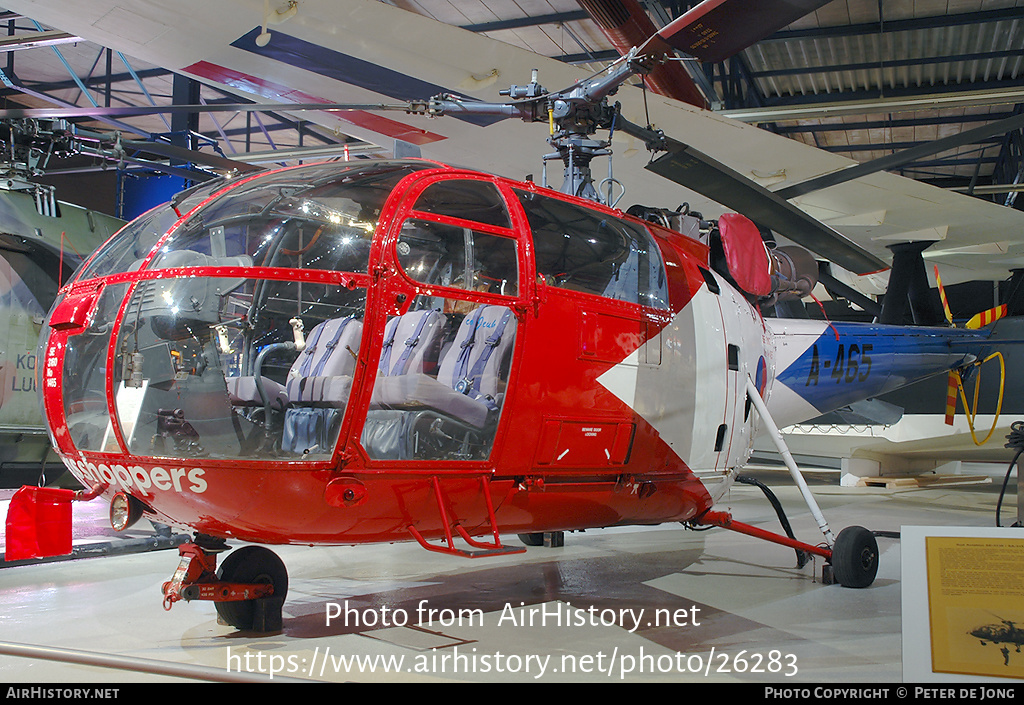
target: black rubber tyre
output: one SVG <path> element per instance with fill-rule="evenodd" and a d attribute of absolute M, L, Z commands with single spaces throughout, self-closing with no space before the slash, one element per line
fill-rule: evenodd
<path fill-rule="evenodd" d="M 542 531 L 537 533 L 530 533 L 518 534 L 517 536 L 524 545 L 532 547 L 537 546 L 544 546 L 544 534 Z"/>
<path fill-rule="evenodd" d="M 252 545 L 240 548 L 229 553 L 222 562 L 217 572 L 218 579 L 225 582 L 238 583 L 269 583 L 273 585 L 273 596 L 283 601 L 287 593 L 288 585 L 288 577 L 285 565 L 275 553 L 264 547 Z M 252 630 L 254 621 L 255 607 L 255 600 L 245 601 L 215 602 L 216 612 L 223 622 L 239 630 Z"/>
<path fill-rule="evenodd" d="M 858 526 L 852 526 L 842 530 L 837 537 L 833 547 L 831 564 L 836 582 L 845 587 L 856 588 L 863 588 L 871 585 L 877 574 L 879 555 L 876 539 L 870 530 Z"/>

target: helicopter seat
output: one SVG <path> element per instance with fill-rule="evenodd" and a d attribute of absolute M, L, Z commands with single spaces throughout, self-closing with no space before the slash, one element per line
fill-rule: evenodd
<path fill-rule="evenodd" d="M 266 403 L 272 410 L 281 411 L 293 401 L 310 403 L 316 395 L 324 396 L 324 388 L 328 387 L 326 398 L 332 398 L 344 405 L 354 368 L 353 358 L 358 349 L 362 327 L 361 323 L 349 317 L 324 321 L 313 328 L 307 338 L 305 347 L 292 364 L 284 385 L 264 375 L 259 375 L 266 397 Z M 228 394 L 233 405 L 240 406 L 265 406 L 264 401 L 259 392 L 256 376 L 227 377 Z M 344 351 L 344 355 L 333 356 L 338 347 Z M 332 357 L 336 362 L 328 364 Z M 345 390 L 345 396 L 341 396 L 341 390 Z"/>
<path fill-rule="evenodd" d="M 288 403 L 284 418 L 284 427 L 281 445 L 283 451 L 303 453 L 316 449 L 322 452 L 333 446 L 341 420 L 342 412 L 348 401 L 362 332 L 362 323 L 351 317 L 328 320 L 314 327 L 310 334 L 305 348 L 296 359 L 288 373 L 284 387 Z"/>
<path fill-rule="evenodd" d="M 367 415 L 363 432 L 362 441 L 373 457 L 380 459 L 400 459 L 410 457 L 407 427 L 411 419 L 400 398 L 392 398 L 392 381 L 408 378 L 433 378 L 429 375 L 436 374 L 439 357 L 448 324 L 448 317 L 436 310 L 416 310 L 391 318 L 385 328 L 385 336 L 370 408 Z"/>
<path fill-rule="evenodd" d="M 436 377 L 427 374 L 409 373 L 378 378 L 373 400 L 382 408 L 431 409 L 478 429 L 490 426 L 495 419 L 503 398 L 504 370 L 514 342 L 516 321 L 510 309 L 503 306 L 488 305 L 479 307 L 464 318 L 451 345 L 443 353 Z"/>
<path fill-rule="evenodd" d="M 344 407 L 347 403 L 362 333 L 362 322 L 350 317 L 325 321 L 314 328 L 309 338 L 317 337 L 299 355 L 288 374 L 285 387 L 289 403 L 314 406 Z"/>
<path fill-rule="evenodd" d="M 226 378 L 229 399 L 233 406 L 266 406 L 275 411 L 282 411 L 289 404 L 285 386 L 267 377 L 262 377 L 261 381 L 264 393 L 268 397 L 265 404 L 261 397 L 255 376 L 245 376 L 243 377 L 230 377 Z"/>
<path fill-rule="evenodd" d="M 438 310 L 418 310 L 390 318 L 385 329 L 385 336 L 378 370 L 382 377 L 393 377 L 411 374 L 426 374 L 435 373 L 444 331 L 447 321 L 447 317 Z"/>

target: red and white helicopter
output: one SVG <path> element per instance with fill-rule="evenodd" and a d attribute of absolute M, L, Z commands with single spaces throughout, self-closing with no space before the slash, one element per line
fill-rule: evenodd
<path fill-rule="evenodd" d="M 473 557 L 523 551 L 502 542 L 502 535 L 519 534 L 529 544 L 545 532 L 667 522 L 727 528 L 822 556 L 840 584 L 862 588 L 874 581 L 879 553 L 871 531 L 851 526 L 834 535 L 791 460 L 787 459 L 825 538 L 814 545 L 742 523 L 715 509 L 748 458 L 755 436 L 925 377 L 972 364 L 986 355 L 991 331 L 765 319 L 759 305 L 777 297 L 807 295 L 817 278 L 817 262 L 803 247 L 766 247 L 760 227 L 770 228 L 859 274 L 882 269 L 887 264 L 778 197 L 687 145 L 629 121 L 608 99 L 627 78 L 650 71 L 690 20 L 685 16 L 601 75 L 549 92 L 535 80 L 509 89 L 507 103 L 486 103 L 445 95 L 401 106 L 406 112 L 465 117 L 514 117 L 550 125 L 549 143 L 566 170 L 562 190 L 419 159 L 318 164 L 241 175 L 196 187 L 130 224 L 96 252 L 60 295 L 48 319 L 39 355 L 46 418 L 54 448 L 87 492 L 25 487 L 10 505 L 7 558 L 70 550 L 70 537 L 36 530 L 52 518 L 65 523 L 72 499 L 108 498 L 116 529 L 143 516 L 195 532 L 172 579 L 163 586 L 166 607 L 180 600 L 213 600 L 223 620 L 240 629 L 275 629 L 287 589 L 287 571 L 273 551 L 249 545 L 218 558 L 231 540 L 257 544 L 351 544 L 415 540 L 428 550 Z M 614 178 L 594 184 L 590 160 L 608 152 L 605 130 L 627 133 L 661 155 L 646 168 L 744 212 L 709 221 L 684 209 L 614 208 Z"/>

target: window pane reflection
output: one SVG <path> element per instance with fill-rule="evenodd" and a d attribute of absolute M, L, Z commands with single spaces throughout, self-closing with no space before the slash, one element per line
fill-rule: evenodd
<path fill-rule="evenodd" d="M 141 281 L 131 299 L 117 341 L 117 368 L 122 371 L 115 398 L 119 421 L 130 452 L 145 456 L 233 458 L 240 457 L 327 459 L 332 455 L 352 384 L 365 310 L 365 290 L 330 285 L 251 279 L 198 277 Z"/>

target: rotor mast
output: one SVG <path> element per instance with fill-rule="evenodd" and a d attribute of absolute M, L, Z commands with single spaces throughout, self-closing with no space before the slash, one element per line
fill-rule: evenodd
<path fill-rule="evenodd" d="M 642 55 L 635 49 L 600 75 L 577 83 L 558 92 L 549 92 L 538 83 L 537 69 L 533 71 L 530 84 L 513 86 L 498 93 L 513 99 L 511 103 L 492 103 L 463 100 L 450 94 L 441 94 L 418 106 L 412 112 L 420 112 L 436 117 L 447 115 L 497 115 L 519 118 L 527 122 L 548 122 L 549 128 L 548 143 L 555 149 L 555 153 L 544 155 L 545 169 L 547 160 L 561 159 L 564 168 L 561 192 L 603 203 L 610 201 L 614 181 L 609 164 L 609 177 L 600 183 L 608 185 L 608 196 L 604 198 L 595 184 L 591 166 L 592 159 L 599 156 L 612 156 L 611 141 L 615 129 L 620 126 L 627 131 L 634 126 L 619 117 L 619 104 L 610 105 L 607 98 L 614 94 L 620 85 L 634 75 L 647 73 L 657 56 Z M 594 135 L 601 129 L 610 130 L 607 140 L 595 139 Z"/>

